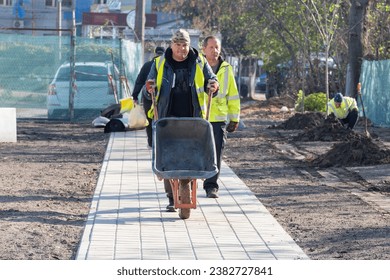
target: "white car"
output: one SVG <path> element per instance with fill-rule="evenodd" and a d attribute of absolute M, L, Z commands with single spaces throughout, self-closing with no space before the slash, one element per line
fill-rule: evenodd
<path fill-rule="evenodd" d="M 74 88 L 75 92 L 74 99 L 74 117 L 82 116 L 85 117 L 96 116 L 103 109 L 112 104 L 116 103 L 115 94 L 118 94 L 119 82 L 119 73 L 116 67 L 110 62 L 77 62 L 75 65 L 75 83 Z M 70 75 L 70 63 L 65 63 L 59 67 L 52 82 L 50 83 L 48 91 L 47 99 L 48 119 L 54 119 L 65 118 L 69 117 Z"/>

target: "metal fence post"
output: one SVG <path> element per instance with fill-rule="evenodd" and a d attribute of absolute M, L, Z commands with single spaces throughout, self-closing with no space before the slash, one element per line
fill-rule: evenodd
<path fill-rule="evenodd" d="M 74 98 L 76 86 L 75 81 L 76 83 L 75 68 L 75 38 L 74 34 L 71 35 L 71 39 L 70 62 L 70 77 L 69 96 L 69 117 L 71 121 L 74 119 Z"/>
<path fill-rule="evenodd" d="M 69 92 L 70 90 L 69 103 L 69 111 L 70 121 L 73 121 L 74 117 L 74 98 L 76 87 L 75 63 L 76 49 L 75 50 L 76 42 L 76 29 L 75 14 L 75 10 L 73 7 L 72 14 L 73 22 L 71 38 L 71 44 L 70 65 L 70 85 Z"/>

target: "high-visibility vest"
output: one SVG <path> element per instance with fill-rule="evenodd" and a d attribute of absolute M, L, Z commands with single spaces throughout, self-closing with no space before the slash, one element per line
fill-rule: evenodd
<path fill-rule="evenodd" d="M 225 61 L 223 61 L 219 69 L 217 74 L 217 78 L 219 82 L 219 91 L 216 97 L 212 99 L 210 114 L 209 119 L 210 122 L 221 122 L 232 121 L 239 122 L 240 106 L 240 98 L 237 86 L 234 78 L 234 74 L 233 69 L 231 65 Z"/>
<path fill-rule="evenodd" d="M 202 117 L 205 118 L 206 116 L 206 110 L 207 94 L 204 89 L 205 79 L 203 74 L 203 70 L 205 63 L 205 58 L 200 55 L 197 59 L 195 75 L 194 80 L 194 86 L 196 91 L 199 104 L 201 109 Z M 156 84 L 157 92 L 156 98 L 156 102 L 158 102 L 163 79 L 164 75 L 164 66 L 166 61 L 165 57 L 161 56 L 155 59 L 155 64 L 157 72 Z M 151 108 L 148 112 L 148 117 L 153 119 L 154 109 L 153 104 Z"/>
<path fill-rule="evenodd" d="M 329 114 L 333 113 L 337 119 L 344 119 L 348 116 L 349 112 L 353 110 L 354 109 L 358 109 L 357 104 L 355 99 L 351 97 L 346 97 L 344 96 L 341 103 L 339 108 L 335 107 L 335 103 L 333 98 L 329 103 L 328 101 L 328 114 Z"/>

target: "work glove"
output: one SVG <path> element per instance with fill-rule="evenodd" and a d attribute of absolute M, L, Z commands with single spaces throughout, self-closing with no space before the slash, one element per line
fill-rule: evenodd
<path fill-rule="evenodd" d="M 147 92 L 150 94 L 154 94 L 155 93 L 156 83 L 155 85 L 155 80 L 151 79 L 149 80 L 147 80 L 145 85 L 146 87 Z"/>
<path fill-rule="evenodd" d="M 238 122 L 230 121 L 226 128 L 226 131 L 230 133 L 235 131 L 238 127 Z"/>
<path fill-rule="evenodd" d="M 210 91 L 211 95 L 212 93 L 214 98 L 214 93 L 216 93 L 217 92 L 219 88 L 219 84 L 218 81 L 211 79 L 209 79 L 207 85 L 207 90 Z"/>
<path fill-rule="evenodd" d="M 336 119 L 335 115 L 333 114 L 335 113 L 330 113 L 327 117 L 327 119 Z"/>

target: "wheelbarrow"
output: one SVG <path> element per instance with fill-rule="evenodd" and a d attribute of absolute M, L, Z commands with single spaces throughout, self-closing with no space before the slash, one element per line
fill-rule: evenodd
<path fill-rule="evenodd" d="M 159 179 L 167 179 L 171 184 L 174 202 L 174 207 L 179 210 L 179 217 L 183 219 L 189 219 L 191 210 L 196 208 L 197 186 L 197 179 L 207 179 L 217 174 L 218 170 L 216 159 L 215 143 L 211 124 L 207 120 L 200 118 L 162 118 L 153 123 L 152 169 Z"/>

